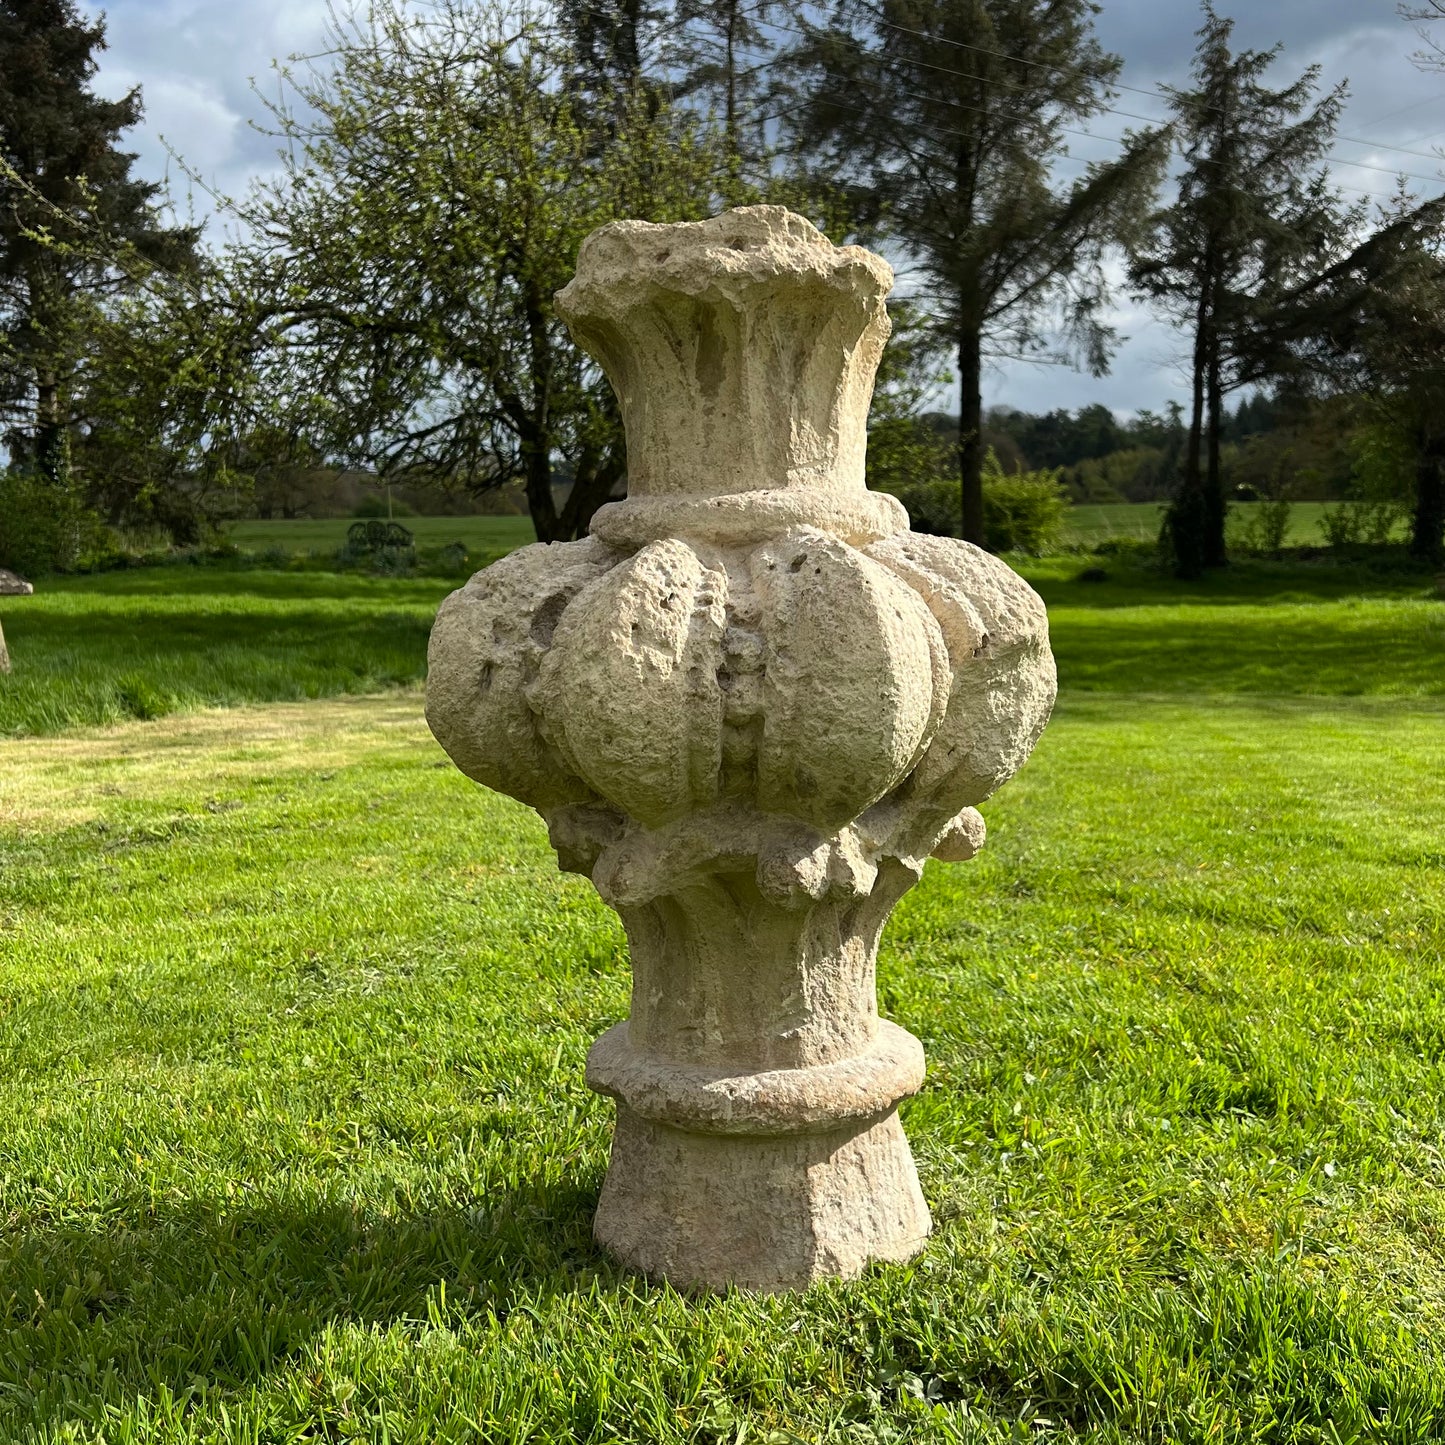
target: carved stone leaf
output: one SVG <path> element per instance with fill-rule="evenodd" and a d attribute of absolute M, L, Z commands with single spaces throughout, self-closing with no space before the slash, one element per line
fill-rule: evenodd
<path fill-rule="evenodd" d="M 946 715 L 912 779 L 911 794 L 950 815 L 981 802 L 1017 772 L 1029 756 L 1048 719 L 1057 693 L 1057 674 L 1048 641 L 1047 618 L 1043 602 L 1030 586 L 1003 562 L 966 541 L 904 532 L 868 547 L 865 554 L 893 571 L 925 602 L 940 627 L 954 675 Z"/>
<path fill-rule="evenodd" d="M 618 397 L 626 424 L 630 496 L 741 493 L 804 483 L 832 489 L 862 487 L 868 402 L 879 357 L 890 328 L 884 299 L 894 277 L 885 261 L 857 247 L 836 248 L 804 219 L 775 207 L 747 207 L 701 222 L 661 225 L 628 220 L 605 226 L 582 243 L 576 278 L 556 297 L 556 307 L 583 348 L 601 361 Z"/>

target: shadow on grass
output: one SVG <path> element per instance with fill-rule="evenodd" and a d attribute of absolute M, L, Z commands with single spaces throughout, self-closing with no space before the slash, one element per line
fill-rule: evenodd
<path fill-rule="evenodd" d="M 161 613 L 138 614 L 124 610 L 36 614 L 7 629 L 15 670 L 0 686 L 0 736 L 49 734 L 66 728 L 161 716 L 181 708 L 292 700 L 368 691 L 415 682 L 423 677 L 432 610 L 400 606 L 328 609 L 309 603 L 261 608 L 219 605 L 212 595 L 207 606 L 188 610 L 182 601 Z"/>
<path fill-rule="evenodd" d="M 41 582 L 35 595 L 42 602 L 60 596 L 70 596 L 90 607 L 109 599 L 124 607 L 126 599 L 152 599 L 161 603 L 179 596 L 272 599 L 283 602 L 313 599 L 388 602 L 397 605 L 435 605 L 444 595 L 464 583 L 467 577 L 385 577 L 359 571 L 272 569 L 235 565 L 219 565 L 203 567 L 164 566 L 52 578 Z M 475 562 L 478 569 L 494 559 L 485 556 Z"/>
<path fill-rule="evenodd" d="M 577 1183 L 525 1184 L 488 1193 L 474 1209 L 381 1216 L 339 1204 L 281 1201 L 237 1206 L 205 1199 L 167 1208 L 140 1201 L 119 1204 L 94 1224 L 16 1231 L 0 1247 L 0 1326 L 7 1343 L 0 1355 L 0 1393 L 25 1400 L 36 1419 L 79 1414 L 163 1387 L 179 1392 L 198 1377 L 224 1389 L 255 1383 L 333 1322 L 384 1328 L 398 1321 L 425 1320 L 444 1296 L 447 1308 L 504 1319 L 518 1298 L 569 1292 L 596 1272 L 612 1273 L 589 1233 L 601 1177 Z"/>
<path fill-rule="evenodd" d="M 455 583 L 438 579 L 376 579 L 341 574 L 220 570 L 175 567 L 69 579 L 3 610 L 15 672 L 0 681 L 0 736 L 47 734 L 73 727 L 155 717 L 184 708 L 290 700 L 371 691 L 422 679 L 434 608 Z M 1063 691 L 1427 697 L 1445 695 L 1445 677 L 1435 661 L 1445 646 L 1445 604 L 1425 574 L 1336 565 L 1285 563 L 1245 564 L 1185 585 L 1148 570 L 1105 562 L 1103 582 L 1078 580 L 1088 560 L 1070 556 L 1019 564 L 1048 601 Z"/>
<path fill-rule="evenodd" d="M 1160 569 L 1110 557 L 1058 556 L 1035 559 L 1010 559 L 1051 608 L 1061 606 L 1103 611 L 1139 607 L 1248 607 L 1338 602 L 1347 599 L 1437 599 L 1432 569 L 1403 559 L 1376 563 L 1247 559 L 1189 581 L 1175 579 Z"/>
<path fill-rule="evenodd" d="M 82 619 L 53 614 L 27 618 L 15 630 L 40 667 L 60 657 L 119 663 L 143 657 L 160 658 L 192 652 L 212 653 L 217 649 L 243 647 L 248 651 L 280 647 L 332 657 L 350 647 L 363 657 L 381 643 L 410 652 L 423 651 L 430 631 L 431 617 L 402 607 L 354 611 L 299 606 L 264 611 L 225 607 L 190 610 L 179 607 L 164 614 L 89 613 Z"/>
<path fill-rule="evenodd" d="M 1049 623 L 1063 693 L 1079 690 L 1122 693 L 1192 693 L 1321 696 L 1437 697 L 1445 695 L 1445 674 L 1438 662 L 1445 648 L 1445 605 L 1421 602 L 1347 606 L 1161 609 L 1108 615 L 1076 609 L 1055 611 Z"/>

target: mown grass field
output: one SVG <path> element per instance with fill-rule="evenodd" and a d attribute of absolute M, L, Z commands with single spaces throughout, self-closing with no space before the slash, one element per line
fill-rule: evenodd
<path fill-rule="evenodd" d="M 419 547 L 444 547 L 458 541 L 477 557 L 501 553 L 535 540 L 535 533 L 528 516 L 471 516 L 467 517 L 398 517 L 400 524 L 412 532 Z M 227 538 L 242 549 L 259 553 L 272 548 L 287 552 L 332 552 L 344 544 L 353 518 L 256 521 L 238 522 L 227 529 Z"/>
<path fill-rule="evenodd" d="M 397 519 L 414 533 L 419 546 L 440 547 L 459 540 L 475 555 L 486 555 L 536 540 L 528 517 L 409 517 Z M 1158 537 L 1163 504 L 1076 504 L 1067 513 L 1063 537 L 1065 546 L 1090 547 L 1107 540 L 1152 542 Z M 351 519 L 249 521 L 232 525 L 227 537 L 241 548 L 259 552 L 269 548 L 289 552 L 330 552 L 343 545 Z M 1320 521 L 1327 504 L 1303 501 L 1293 505 L 1286 542 L 1292 546 L 1321 546 L 1325 541 Z M 1233 503 L 1230 523 L 1234 529 L 1247 526 L 1259 507 L 1256 503 Z"/>
<path fill-rule="evenodd" d="M 15 667 L 12 676 L 0 678 L 0 734 L 51 733 L 67 727 L 136 718 L 151 719 L 179 709 L 365 692 L 416 681 L 423 673 L 427 634 L 438 602 L 455 584 L 436 580 L 375 579 L 360 574 L 189 567 L 155 567 L 43 580 L 33 597 L 5 598 L 0 617 Z"/>
<path fill-rule="evenodd" d="M 148 568 L 43 581 L 35 596 L 3 599 L 0 616 L 16 671 L 0 681 L 0 737 L 52 733 L 67 727 L 160 717 L 186 708 L 328 696 L 417 683 L 424 677 L 426 636 L 437 605 L 459 580 L 213 566 Z M 1106 580 L 1084 580 L 1100 559 L 1064 556 L 1018 563 L 1047 600 L 1065 690 L 1429 696 L 1444 695 L 1442 608 L 1430 577 L 1330 565 L 1247 564 L 1187 586 L 1104 558 Z"/>
<path fill-rule="evenodd" d="M 1064 693 L 1034 760 L 986 809 L 991 842 L 974 864 L 931 867 L 890 924 L 880 960 L 880 1006 L 926 1042 L 930 1079 L 905 1115 L 938 1232 L 920 1261 L 802 1297 L 689 1299 L 620 1274 L 591 1245 L 587 1224 L 605 1163 L 611 1107 L 582 1087 L 586 1045 L 627 1008 L 621 928 L 582 880 L 558 874 L 536 817 L 456 775 L 425 731 L 416 689 L 194 713 L 196 703 L 299 698 L 418 678 L 426 625 L 447 583 L 196 569 L 173 595 L 130 572 L 47 588 L 2 613 L 16 668 L 0 699 L 0 1101 L 0 1440 L 101 1442 L 865 1442 L 1262 1442 L 1301 1445 L 1445 1440 L 1445 608 L 1424 579 L 1260 566 L 1186 589 L 1137 572 L 1079 581 L 1083 558 L 1030 566 L 1050 605 Z M 88 714 L 119 718 L 119 677 L 146 679 L 159 720 L 55 732 Z M 57 684 L 76 673 L 73 714 L 44 713 L 31 669 Z"/>
<path fill-rule="evenodd" d="M 1157 538 L 1164 510 L 1163 503 L 1078 504 L 1070 508 L 1065 521 L 1064 540 L 1066 544 L 1091 547 L 1108 540 L 1152 542 Z M 1291 505 L 1285 542 L 1290 547 L 1319 547 L 1327 543 L 1321 520 L 1332 505 L 1318 502 L 1296 502 Z M 1260 503 L 1231 503 L 1229 521 L 1231 535 L 1243 533 L 1259 515 Z M 1396 530 L 1396 541 L 1404 536 L 1403 518 Z"/>

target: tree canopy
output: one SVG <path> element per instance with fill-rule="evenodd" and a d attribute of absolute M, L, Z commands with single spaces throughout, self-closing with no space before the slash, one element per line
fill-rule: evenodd
<path fill-rule="evenodd" d="M 569 279 L 580 242 L 594 228 L 614 219 L 687 220 L 709 213 L 716 162 L 705 130 L 643 83 L 602 96 L 598 78 L 581 84 L 571 37 L 522 10 L 491 9 L 448 0 L 418 17 L 397 0 L 384 0 L 366 17 L 339 29 L 331 71 L 291 73 L 294 103 L 275 108 L 276 129 L 285 142 L 284 173 L 241 208 L 251 236 L 233 258 L 255 292 L 272 297 L 289 380 L 285 403 L 324 452 L 395 473 L 418 472 L 478 490 L 521 479 L 539 538 L 575 537 L 625 474 L 624 443 L 614 400 L 599 371 L 572 344 L 552 307 L 552 295 Z M 554 487 L 569 482 L 567 502 L 558 507 Z"/>
<path fill-rule="evenodd" d="M 1097 43 L 1089 0 L 841 0 L 824 23 L 810 24 L 788 58 L 801 92 L 786 120 L 795 141 L 823 175 L 846 192 L 861 223 L 884 227 L 918 267 L 926 304 L 956 357 L 960 387 L 959 455 L 963 536 L 985 541 L 982 499 L 982 372 L 988 357 L 1077 358 L 1097 373 L 1105 369 L 1114 336 L 1103 315 L 1109 289 L 1103 264 L 1110 247 L 1129 238 L 1152 202 L 1168 154 L 1167 136 L 1153 129 L 1130 137 L 1115 161 L 1089 165 L 1078 181 L 1061 185 L 1054 176 L 1074 125 L 1105 108 L 1121 62 Z"/>
<path fill-rule="evenodd" d="M 0 418 L 11 459 L 32 466 L 54 485 L 68 485 L 70 437 L 78 379 L 88 357 L 84 333 L 102 300 L 126 285 L 126 272 L 115 263 L 122 250 L 172 268 L 186 264 L 198 234 L 193 228 L 167 226 L 161 216 L 161 186 L 132 176 L 135 155 L 119 149 L 120 136 L 142 118 L 139 90 L 113 101 L 96 96 L 90 88 L 105 41 L 104 21 L 86 19 L 71 0 L 0 0 Z"/>

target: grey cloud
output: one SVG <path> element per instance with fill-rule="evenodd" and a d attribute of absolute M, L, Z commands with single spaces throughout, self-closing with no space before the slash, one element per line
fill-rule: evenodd
<path fill-rule="evenodd" d="M 274 165 L 276 142 L 249 123 L 264 120 L 264 107 L 252 88 L 252 80 L 275 95 L 273 62 L 295 53 L 318 50 L 326 32 L 326 0 L 238 0 L 226 5 L 207 0 L 120 0 L 106 8 L 108 51 L 102 56 L 97 88 L 110 95 L 141 85 L 146 119 L 128 141 L 141 157 L 138 169 L 151 178 L 169 174 L 175 191 L 184 193 L 185 182 L 169 156 L 172 149 L 222 193 L 243 191 L 251 176 Z"/>
<path fill-rule="evenodd" d="M 1403 51 L 1409 28 L 1397 18 L 1395 0 L 1274 0 L 1268 4 L 1217 3 L 1217 12 L 1236 21 L 1236 44 L 1264 50 L 1281 43 L 1287 56 L 1321 46 L 1332 38 L 1373 26 L 1395 27 L 1401 32 Z M 1148 80 L 1130 79 L 1140 85 L 1185 78 L 1202 18 L 1202 7 L 1177 0 L 1106 0 L 1097 22 L 1098 35 L 1105 47 L 1123 56 L 1131 76 L 1146 75 Z"/>

